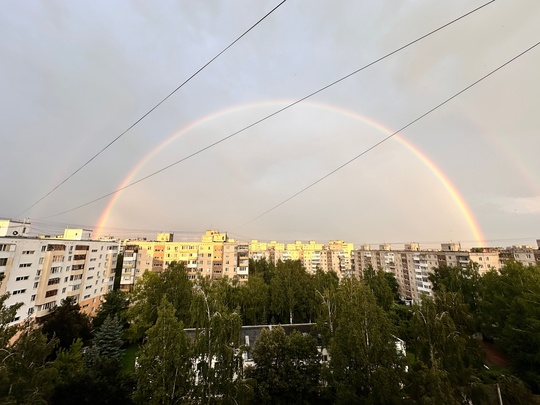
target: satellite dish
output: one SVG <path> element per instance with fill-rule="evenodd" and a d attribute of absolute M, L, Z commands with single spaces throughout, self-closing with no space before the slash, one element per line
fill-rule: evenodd
<path fill-rule="evenodd" d="M 13 235 L 16 236 L 18 235 L 18 231 L 13 231 Z"/>

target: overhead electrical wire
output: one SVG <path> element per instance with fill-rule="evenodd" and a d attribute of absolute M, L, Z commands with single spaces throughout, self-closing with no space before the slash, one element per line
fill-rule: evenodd
<path fill-rule="evenodd" d="M 46 198 L 70 179 L 74 176 L 86 166 L 138 124 L 155 110 L 209 65 L 245 36 L 278 8 L 288 0 L 283 0 L 277 5 L 237 38 L 195 72 L 160 101 L 120 134 L 111 141 L 73 172 L 29 207 L 17 215 L 19 217 L 27 212 Z"/>
<path fill-rule="evenodd" d="M 449 102 L 495 73 L 536 47 L 540 45 L 540 41 L 536 43 L 493 70 L 437 105 L 402 127 L 371 146 L 331 171 L 289 197 L 247 222 L 234 229 L 238 229 L 257 220 L 281 206 L 324 180 L 342 169 L 366 154 L 395 136 L 396 135 L 425 117 Z"/>
<path fill-rule="evenodd" d="M 250 124 L 237 131 L 214 142 L 164 167 L 128 184 L 113 191 L 70 209 L 48 216 L 42 218 L 51 218 L 63 215 L 69 213 L 87 206 L 104 199 L 144 181 L 181 163 L 219 144 L 224 142 L 245 131 L 308 99 L 341 82 L 355 75 L 381 61 L 420 41 L 441 30 L 468 16 L 494 2 L 496 0 L 491 0 L 437 28 L 371 62 L 338 79 L 301 98 Z"/>

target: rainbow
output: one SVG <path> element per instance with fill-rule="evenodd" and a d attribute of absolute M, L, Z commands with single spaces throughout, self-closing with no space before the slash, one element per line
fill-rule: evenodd
<path fill-rule="evenodd" d="M 482 231 L 471 209 L 457 188 L 450 179 L 423 151 L 399 134 L 392 137 L 407 149 L 423 163 L 442 185 L 458 208 L 473 234 L 477 244 L 485 245 L 485 239 Z M 157 154 L 178 138 L 191 131 L 203 124 L 232 113 L 253 108 L 278 105 L 290 105 L 291 101 L 281 100 L 277 101 L 239 105 L 210 114 L 195 121 L 170 136 L 155 147 L 136 164 L 118 187 L 120 189 L 130 184 L 137 173 Z M 321 103 L 303 102 L 302 106 L 318 108 L 338 113 L 365 123 L 378 130 L 388 135 L 395 132 L 376 121 L 349 110 Z M 101 235 L 115 204 L 124 191 L 120 191 L 112 196 L 102 213 L 94 229 L 94 236 Z"/>

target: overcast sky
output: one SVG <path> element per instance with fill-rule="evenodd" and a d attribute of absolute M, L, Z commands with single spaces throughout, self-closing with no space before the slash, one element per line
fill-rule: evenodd
<path fill-rule="evenodd" d="M 146 231 L 173 230 L 184 236 L 210 229 L 226 231 L 240 239 L 317 240 L 343 239 L 356 243 L 387 243 L 461 241 L 465 247 L 479 244 L 463 209 L 420 154 L 424 154 L 460 193 L 490 245 L 531 244 L 540 236 L 540 46 L 405 130 L 399 138 L 388 141 L 340 171 L 256 221 L 245 224 L 403 126 L 540 40 L 540 3 L 536 0 L 497 1 L 302 103 L 120 194 L 110 210 L 103 232 L 119 236 Z M 20 215 L 275 6 L 280 1 L 66 1 L 5 1 L 0 16 L 0 181 L 0 217 L 30 217 L 37 233 L 65 224 L 95 227 L 112 197 L 60 216 L 53 216 L 116 190 L 130 174 L 134 181 L 228 135 L 485 3 L 481 1 L 355 1 L 289 0 L 106 151 L 38 205 Z M 152 155 L 152 150 L 168 139 L 172 141 Z"/>

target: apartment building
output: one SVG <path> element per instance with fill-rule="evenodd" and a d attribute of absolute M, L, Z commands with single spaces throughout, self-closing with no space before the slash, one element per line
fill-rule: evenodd
<path fill-rule="evenodd" d="M 202 236 L 200 241 L 190 241 L 174 242 L 174 234 L 157 234 L 157 241 L 135 240 L 124 240 L 124 262 L 120 284 L 122 290 L 129 290 L 134 286 L 138 278 L 147 270 L 160 273 L 173 262 L 181 262 L 185 264 L 189 279 L 194 279 L 200 275 L 216 279 L 226 277 L 244 282 L 248 280 L 249 266 L 248 244 L 238 242 L 219 231 L 209 230 Z"/>
<path fill-rule="evenodd" d="M 49 237 L 30 237 L 26 235 L 30 224 L 8 220 L 0 222 L 0 275 L 5 276 L 0 286 L 0 294 L 9 292 L 10 296 L 5 305 L 23 303 L 16 316 L 16 323 L 29 318 L 38 318 L 47 314 L 65 298 L 72 297 L 80 306 L 83 312 L 91 314 L 97 310 L 105 294 L 113 288 L 117 256 L 119 249 L 119 243 L 115 241 L 96 241 L 90 239 L 91 231 L 80 229 L 67 229 L 62 236 Z"/>
<path fill-rule="evenodd" d="M 369 266 L 393 273 L 398 281 L 400 295 L 406 299 L 415 301 L 419 300 L 422 294 L 432 295 L 432 285 L 428 278 L 435 267 L 443 266 L 460 267 L 464 268 L 471 263 L 476 263 L 480 276 L 492 270 L 499 271 L 506 261 L 513 260 L 520 262 L 526 265 L 540 264 L 540 250 L 536 250 L 529 246 L 515 246 L 503 249 L 490 247 L 474 248 L 470 251 L 462 250 L 459 243 L 452 243 L 442 244 L 440 250 L 431 249 L 421 250 L 419 244 L 415 243 L 405 244 L 403 249 L 393 250 L 390 245 L 380 245 L 378 249 L 372 249 L 370 245 L 364 245 L 359 249 L 352 252 L 353 273 L 360 277 Z"/>
<path fill-rule="evenodd" d="M 306 244 L 301 241 L 296 241 L 293 243 L 285 244 L 274 241 L 268 242 L 263 242 L 256 240 L 252 240 L 249 244 L 249 255 L 251 259 L 256 260 L 266 259 L 268 261 L 275 264 L 279 261 L 296 260 L 300 260 L 303 266 L 309 274 L 314 274 L 318 268 L 325 272 L 334 271 L 341 277 L 350 276 L 352 267 L 350 257 L 355 246 L 351 243 L 347 243 L 341 240 L 331 241 L 326 244 L 318 243 L 314 241 L 308 241 Z"/>

